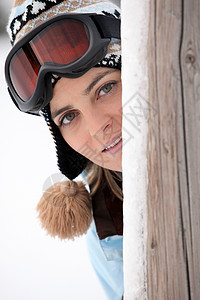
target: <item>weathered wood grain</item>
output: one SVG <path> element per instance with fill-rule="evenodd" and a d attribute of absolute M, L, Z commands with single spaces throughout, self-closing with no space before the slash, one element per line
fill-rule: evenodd
<path fill-rule="evenodd" d="M 151 0 L 149 32 L 149 82 L 150 90 L 149 99 L 150 103 L 157 111 L 157 115 L 152 115 L 150 110 L 148 142 L 148 172 L 149 176 L 148 197 L 148 232 L 147 255 L 148 291 L 148 300 L 169 300 L 200 299 L 200 0 L 170 0 L 160 1 Z"/>

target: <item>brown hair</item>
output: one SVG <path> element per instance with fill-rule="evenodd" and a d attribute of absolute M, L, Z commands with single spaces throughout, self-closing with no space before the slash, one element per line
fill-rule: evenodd
<path fill-rule="evenodd" d="M 104 176 L 107 185 L 116 197 L 117 197 L 121 200 L 123 200 L 123 195 L 122 190 L 117 184 L 115 179 L 121 181 L 121 177 L 117 172 L 106 169 L 95 164 L 91 162 L 89 162 L 87 168 L 86 167 L 87 178 L 88 184 L 92 187 L 91 191 L 91 195 L 94 195 L 97 190 L 102 183 L 102 180 Z"/>

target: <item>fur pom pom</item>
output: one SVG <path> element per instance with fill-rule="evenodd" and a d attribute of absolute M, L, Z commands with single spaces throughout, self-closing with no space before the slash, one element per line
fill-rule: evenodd
<path fill-rule="evenodd" d="M 61 239 L 73 239 L 77 237 L 86 233 L 92 221 L 91 204 L 91 200 L 88 192 L 82 182 L 68 181 L 55 184 L 45 191 L 36 208 L 39 214 L 38 216 L 40 220 L 42 226 L 47 232 L 49 234 L 54 237 L 57 236 Z"/>

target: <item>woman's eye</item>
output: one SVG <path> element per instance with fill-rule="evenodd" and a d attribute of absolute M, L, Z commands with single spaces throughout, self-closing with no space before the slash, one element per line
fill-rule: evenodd
<path fill-rule="evenodd" d="M 76 113 L 74 112 L 68 112 L 70 113 L 66 113 L 62 118 L 60 121 L 60 125 L 62 126 L 62 125 L 66 126 L 64 125 L 69 125 L 74 119 L 76 117 Z"/>
<path fill-rule="evenodd" d="M 103 95 L 107 94 L 112 90 L 114 83 L 108 83 L 106 84 L 101 88 L 99 92 L 99 96 L 103 96 Z"/>

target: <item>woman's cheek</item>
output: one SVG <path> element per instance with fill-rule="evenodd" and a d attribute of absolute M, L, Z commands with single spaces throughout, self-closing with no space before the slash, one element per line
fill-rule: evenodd
<path fill-rule="evenodd" d="M 122 114 L 122 101 L 121 92 L 117 92 L 119 93 L 112 98 L 110 102 L 109 100 L 107 105 L 109 105 L 111 113 L 114 114 Z"/>
<path fill-rule="evenodd" d="M 86 137 L 83 132 L 81 134 L 76 132 L 76 134 L 73 132 L 66 133 L 64 128 L 63 130 L 62 128 L 61 133 L 65 141 L 76 151 L 82 154 L 81 151 L 83 151 L 85 143 L 86 144 L 87 144 L 87 140 Z"/>

